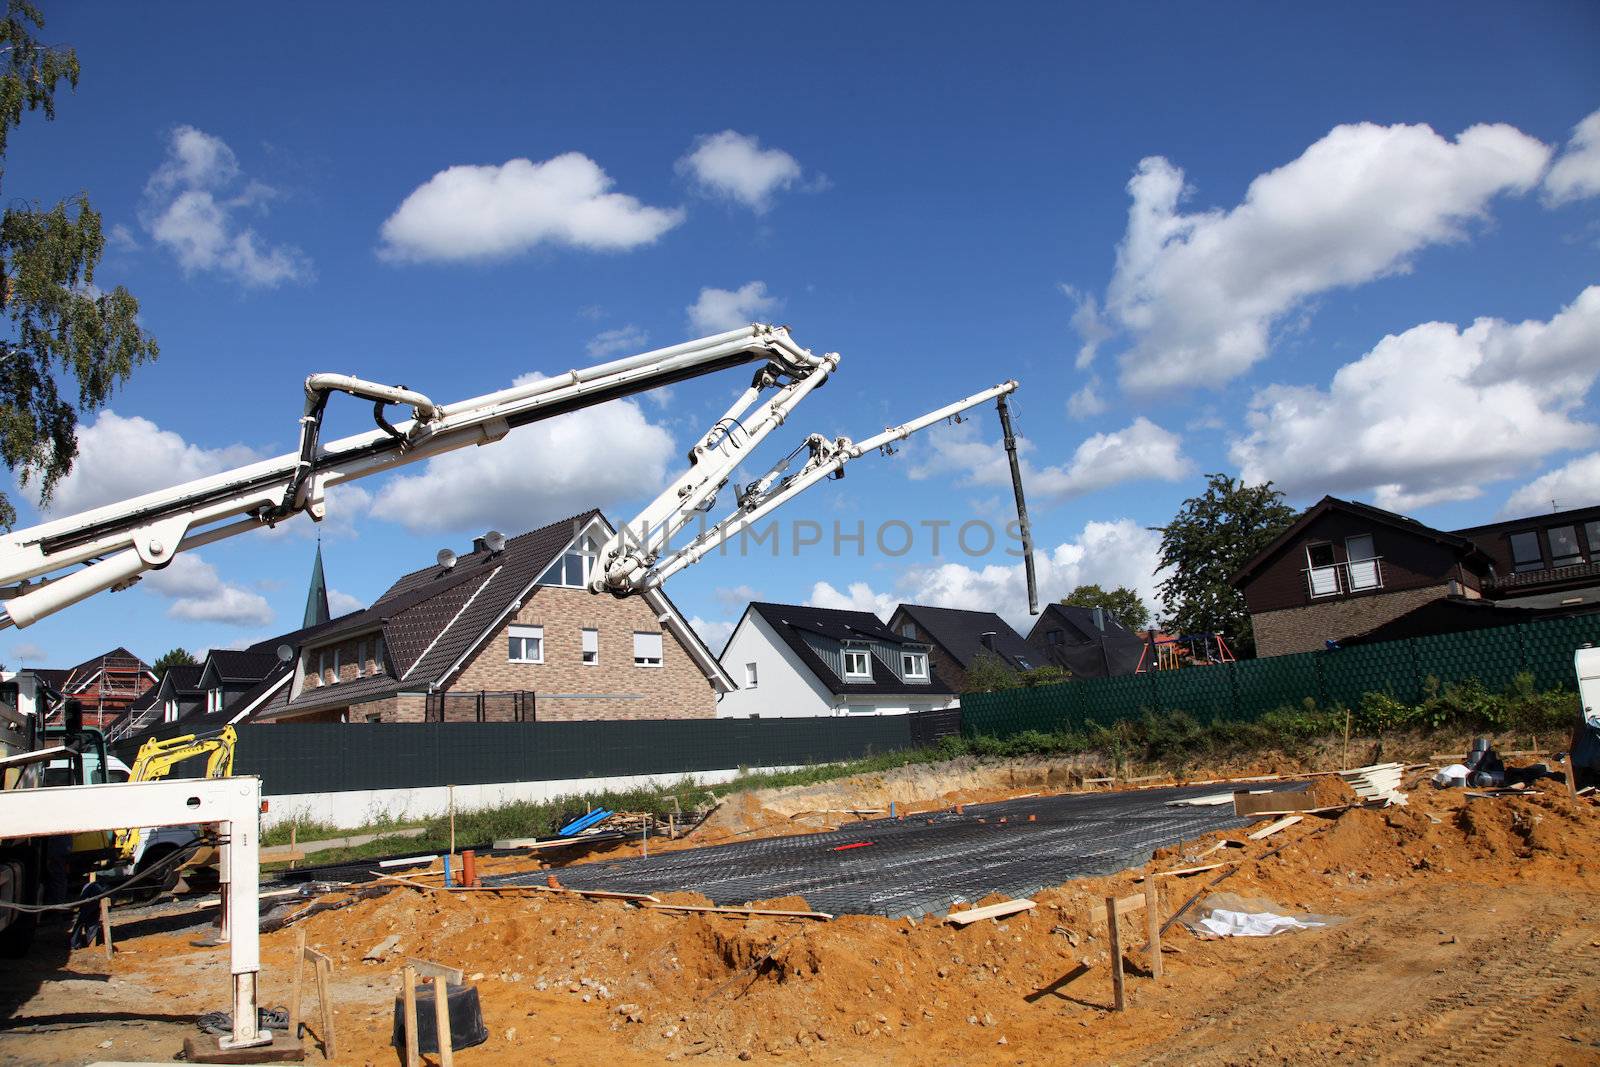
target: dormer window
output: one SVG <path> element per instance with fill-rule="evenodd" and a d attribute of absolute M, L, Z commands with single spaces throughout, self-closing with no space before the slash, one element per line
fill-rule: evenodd
<path fill-rule="evenodd" d="M 1576 526 L 1570 525 L 1548 528 L 1547 533 L 1551 551 L 1551 566 L 1557 568 L 1580 564 L 1585 561 L 1579 545 Z"/>
<path fill-rule="evenodd" d="M 867 650 L 853 649 L 846 649 L 843 654 L 844 673 L 845 679 L 870 680 L 872 676 L 870 661 L 870 654 Z"/>
<path fill-rule="evenodd" d="M 207 690 L 207 705 L 206 710 L 208 714 L 220 712 L 223 706 L 223 689 L 219 686 L 211 689 Z"/>
<path fill-rule="evenodd" d="M 1512 533 L 1509 539 L 1514 572 L 1521 573 L 1545 569 L 1538 533 L 1535 529 Z"/>
<path fill-rule="evenodd" d="M 549 566 L 539 580 L 539 584 L 544 585 L 580 588 L 587 586 L 597 561 L 600 547 L 598 542 L 587 533 L 581 537 L 560 557 Z"/>
<path fill-rule="evenodd" d="M 918 652 L 904 652 L 901 657 L 902 661 L 902 672 L 905 679 L 909 681 L 927 681 L 929 677 L 928 666 L 928 657 L 926 653 Z"/>

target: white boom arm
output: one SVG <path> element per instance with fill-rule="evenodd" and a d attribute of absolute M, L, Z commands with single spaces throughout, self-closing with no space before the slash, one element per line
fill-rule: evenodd
<path fill-rule="evenodd" d="M 103 590 L 125 588 L 146 571 L 166 566 L 180 552 L 281 521 L 301 511 L 321 520 L 328 488 L 465 447 L 497 442 L 515 427 L 737 365 L 765 360 L 748 387 L 689 453 L 690 469 L 613 538 L 603 555 L 604 566 L 591 583 L 592 591 L 624 596 L 658 587 L 667 577 L 697 561 L 721 538 L 741 531 L 819 480 L 840 475 L 847 462 L 984 401 L 1003 397 L 1017 387 L 1011 380 L 857 443 L 814 435 L 762 478 L 738 491 L 736 511 L 677 550 L 669 544 L 699 513 L 709 511 L 739 465 L 840 363 L 836 353 L 817 356 L 795 343 L 783 327 L 756 325 L 545 379 L 441 407 L 420 392 L 337 374 L 315 374 L 306 379 L 299 451 L 0 536 L 0 597 L 8 600 L 0 626 L 23 627 Z M 377 429 L 323 445 L 319 439 L 326 402 L 334 391 L 373 401 Z M 414 418 L 392 426 L 383 416 L 387 405 L 411 407 Z M 810 456 L 798 472 L 785 476 L 786 467 L 807 450 Z"/>
<path fill-rule="evenodd" d="M 751 391 L 786 380 L 788 390 L 837 365 L 838 356 L 817 357 L 794 342 L 785 328 L 756 325 L 559 375 L 446 406 L 438 406 L 421 393 L 341 375 L 319 374 L 307 378 L 300 451 L 0 536 L 0 597 L 8 598 L 4 624 L 23 627 L 98 592 L 131 584 L 142 572 L 167 565 L 179 552 L 275 523 L 304 510 L 320 521 L 327 489 L 340 483 L 390 470 L 463 447 L 497 442 L 513 428 L 574 410 L 750 362 L 766 360 Z M 336 390 L 374 401 L 378 429 L 323 445 L 318 440 L 327 397 Z M 415 417 L 394 427 L 383 419 L 385 405 L 411 406 Z M 36 581 L 78 564 L 85 566 Z"/>
<path fill-rule="evenodd" d="M 591 591 L 623 596 L 662 585 L 668 577 L 699 561 L 711 550 L 756 523 L 785 502 L 828 477 L 841 477 L 845 464 L 875 449 L 885 449 L 926 427 L 986 401 L 1003 397 L 1018 388 L 1013 379 L 856 442 L 845 436 L 831 440 L 815 433 L 762 477 L 738 490 L 736 509 L 677 550 L 669 547 L 670 538 L 689 524 L 695 512 L 708 511 L 740 460 L 806 393 L 801 390 L 791 397 L 780 394 L 751 424 L 748 447 L 729 424 L 733 410 L 691 452 L 694 468 L 641 513 L 632 526 L 622 526 L 601 553 L 603 568 L 591 582 Z M 809 455 L 802 467 L 791 475 L 784 472 L 803 452 Z"/>

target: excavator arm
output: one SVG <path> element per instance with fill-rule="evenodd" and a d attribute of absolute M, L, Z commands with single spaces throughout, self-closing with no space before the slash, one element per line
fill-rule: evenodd
<path fill-rule="evenodd" d="M 203 738 L 196 734 L 187 734 L 165 739 L 148 738 L 140 747 L 129 775 L 129 782 L 159 781 L 166 778 L 177 764 L 204 755 L 207 759 L 204 778 L 212 779 L 231 776 L 238 735 L 232 726 L 225 726 L 219 733 Z M 142 832 L 140 828 L 125 828 L 115 831 L 114 846 L 123 861 L 131 861 L 136 853 Z"/>

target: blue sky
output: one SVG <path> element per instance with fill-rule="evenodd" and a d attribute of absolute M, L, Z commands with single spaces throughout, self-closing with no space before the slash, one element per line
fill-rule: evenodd
<path fill-rule="evenodd" d="M 445 402 L 752 319 L 789 323 L 803 345 L 843 353 L 842 370 L 767 445 L 779 454 L 810 431 L 860 436 L 1014 375 L 1046 597 L 1084 580 L 1152 587 L 1153 534 L 1213 470 L 1278 481 L 1298 505 L 1333 491 L 1448 527 L 1600 499 L 1600 178 L 1600 11 L 1590 4 L 1341 6 L 1336 10 L 1147 7 L 810 5 L 768 12 L 742 5 L 475 6 L 467 16 L 399 3 L 290 18 L 260 8 L 47 6 L 46 39 L 77 47 L 85 75 L 52 124 L 30 115 L 6 158 L 6 194 L 49 201 L 86 188 L 113 235 L 97 282 L 130 287 L 163 353 L 84 426 L 83 455 L 55 513 L 292 448 L 304 375 L 324 369 L 410 385 Z M 499 446 L 334 498 L 322 531 L 329 583 L 345 607 L 367 604 L 397 575 L 493 526 L 512 534 L 595 503 L 620 521 L 647 500 L 744 380 L 735 372 L 516 435 Z M 716 638 L 749 597 L 880 608 L 901 599 L 986 607 L 1025 621 L 1017 559 L 932 550 L 930 523 L 1007 519 L 993 415 L 984 416 L 928 433 L 891 460 L 865 459 L 782 514 L 869 532 L 866 553 L 821 547 L 707 561 L 670 582 L 669 593 Z M 0 661 L 69 664 L 118 643 L 144 654 L 247 643 L 298 625 L 317 531 L 304 517 L 285 530 L 209 547 L 159 575 L 7 636 Z M 898 518 L 920 531 L 910 553 L 875 551 L 870 531 Z M 362 428 L 365 405 L 334 402 L 334 432 Z"/>

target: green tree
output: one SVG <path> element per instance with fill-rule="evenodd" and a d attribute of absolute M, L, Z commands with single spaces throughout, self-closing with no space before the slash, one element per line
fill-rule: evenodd
<path fill-rule="evenodd" d="M 1084 584 L 1076 587 L 1059 602 L 1066 605 L 1092 608 L 1099 607 L 1129 630 L 1141 630 L 1149 623 L 1150 612 L 1136 591 L 1120 586 L 1108 591 L 1097 584 Z"/>
<path fill-rule="evenodd" d="M 1016 672 L 1008 666 L 993 652 L 983 649 L 976 654 L 965 672 L 964 693 L 977 693 L 992 692 L 1017 688 L 1021 684 Z"/>
<path fill-rule="evenodd" d="M 1169 575 L 1158 587 L 1162 602 L 1164 625 L 1180 634 L 1222 633 L 1240 656 L 1255 652 L 1249 615 L 1242 594 L 1229 583 L 1229 578 L 1292 524 L 1298 513 L 1283 502 L 1283 495 L 1269 482 L 1251 487 L 1219 473 L 1207 475 L 1207 491 L 1185 501 L 1169 525 L 1156 528 L 1161 534 L 1160 566 L 1169 569 Z"/>
<path fill-rule="evenodd" d="M 1020 679 L 1023 687 L 1030 688 L 1061 683 L 1067 681 L 1072 677 L 1071 672 L 1065 668 L 1055 665 L 1045 665 L 1027 671 L 1022 674 Z"/>
<path fill-rule="evenodd" d="M 13 200 L 0 217 L 0 305 L 8 321 L 0 345 L 0 456 L 25 485 L 35 481 L 41 503 L 47 503 L 60 479 L 70 471 L 77 454 L 77 414 L 102 408 L 115 387 L 130 377 L 133 367 L 158 355 L 157 343 L 138 327 L 138 301 L 120 286 L 106 292 L 95 285 L 95 272 L 105 249 L 100 215 L 93 210 L 85 193 L 80 192 L 45 209 L 36 201 Z M 74 50 L 40 44 L 34 34 L 45 25 L 38 9 L 29 0 L 7 0 L 0 29 L 0 166 L 4 161 L 10 131 L 20 125 L 24 112 L 41 111 L 47 120 L 54 118 L 56 89 L 63 80 L 75 89 L 80 69 Z M 15 506 L 0 492 L 0 524 L 8 528 L 16 521 Z"/>
<path fill-rule="evenodd" d="M 162 678 L 170 667 L 182 665 L 189 666 L 197 665 L 197 661 L 193 655 L 182 647 L 175 647 L 159 658 L 153 665 L 153 669 L 158 678 Z"/>

